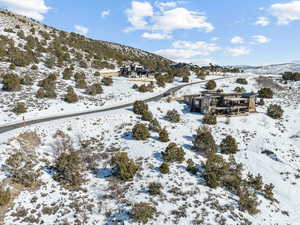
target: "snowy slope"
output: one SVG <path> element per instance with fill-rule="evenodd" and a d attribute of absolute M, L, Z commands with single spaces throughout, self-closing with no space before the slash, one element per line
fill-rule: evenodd
<path fill-rule="evenodd" d="M 300 64 L 298 63 L 287 63 L 285 64 L 278 64 L 262 66 L 239 66 L 239 68 L 247 72 L 255 73 L 260 74 L 280 74 L 286 72 L 300 72 Z"/>
<path fill-rule="evenodd" d="M 53 158 L 52 154 L 55 141 L 54 134 L 59 129 L 70 135 L 76 144 L 79 136 L 86 141 L 94 137 L 95 143 L 94 151 L 99 151 L 103 157 L 97 161 L 97 174 L 85 173 L 88 180 L 84 185 L 85 191 L 73 193 L 64 189 L 55 182 L 50 174 L 43 170 L 41 179 L 45 183 L 35 191 L 24 191 L 16 197 L 13 207 L 5 214 L 4 225 L 16 224 L 25 225 L 30 217 L 35 219 L 30 224 L 60 224 L 67 222 L 74 225 L 76 219 L 83 224 L 136 224 L 129 215 L 133 202 L 148 202 L 155 206 L 158 213 L 148 224 L 186 224 L 227 224 L 231 225 L 244 224 L 257 224 L 264 225 L 285 224 L 298 225 L 300 221 L 299 213 L 300 209 L 299 201 L 300 181 L 300 143 L 299 132 L 300 122 L 299 91 L 300 83 L 292 83 L 276 93 L 276 98 L 267 101 L 266 106 L 258 106 L 258 112 L 247 117 L 232 117 L 229 122 L 224 118 L 219 118 L 217 125 L 210 126 L 218 145 L 224 137 L 229 134 L 237 139 L 240 151 L 235 155 L 236 160 L 242 163 L 244 168 L 243 174 L 250 172 L 254 174 L 261 174 L 265 183 L 274 183 L 274 197 L 279 201 L 272 203 L 259 195 L 259 214 L 252 216 L 239 210 L 237 204 L 237 196 L 221 188 L 213 189 L 209 188 L 204 184 L 201 172 L 196 175 L 192 175 L 186 171 L 186 163 L 171 163 L 171 173 L 164 175 L 159 173 L 158 168 L 162 162 L 162 157 L 161 153 L 169 143 L 158 142 L 157 133 L 151 133 L 150 139 L 146 141 L 136 141 L 131 136 L 131 130 L 134 124 L 141 121 L 140 116 L 135 115 L 130 108 L 127 109 L 53 122 L 21 129 L 0 136 L 1 165 L 9 153 L 13 152 L 13 144 L 7 144 L 7 140 L 28 129 L 36 131 L 42 138 L 42 144 L 36 151 L 40 159 L 46 159 L 51 162 Z M 161 101 L 149 104 L 150 110 L 163 126 L 169 131 L 171 141 L 181 145 L 185 152 L 185 159 L 192 159 L 201 170 L 201 164 L 207 159 L 198 153 L 192 150 L 192 140 L 197 128 L 202 124 L 202 115 L 195 113 L 190 113 L 186 105 L 176 101 L 169 102 Z M 137 161 L 142 168 L 137 176 L 131 181 L 123 183 L 117 180 L 111 175 L 111 167 L 108 162 L 115 151 L 123 151 L 128 153 L 129 157 Z M 284 107 L 284 118 L 275 121 L 266 115 L 267 105 L 277 103 Z M 175 109 L 180 113 L 182 121 L 176 125 L 165 120 L 164 116 L 169 109 Z M 161 196 L 150 196 L 147 187 L 150 182 L 160 182 L 163 188 Z M 175 96 L 181 96 L 187 93 L 196 93 L 203 90 L 203 85 L 195 85 L 179 91 Z M 217 81 L 218 87 L 222 87 L 227 92 L 233 90 L 236 85 L 233 78 L 226 81 Z M 258 87 L 254 75 L 244 75 L 250 83 L 244 87 L 248 92 Z M 261 153 L 265 150 L 270 150 L 276 154 L 277 160 Z M 22 218 L 16 216 L 15 212 L 23 208 L 27 213 Z M 50 163 L 44 160 L 38 166 L 43 166 Z M 6 173 L 0 172 L 0 178 L 6 178 Z M 47 207 L 52 209 L 50 214 L 45 212 Z M 37 201 L 32 201 L 33 197 L 37 197 Z M 73 203 L 79 204 L 77 208 Z"/>

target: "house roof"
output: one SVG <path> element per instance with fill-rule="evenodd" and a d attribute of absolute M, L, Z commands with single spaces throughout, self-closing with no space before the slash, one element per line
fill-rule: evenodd
<path fill-rule="evenodd" d="M 224 97 L 241 98 L 246 98 L 254 96 L 257 96 L 257 93 L 249 92 L 251 93 L 226 93 L 210 92 L 203 92 L 203 93 L 191 95 L 187 95 L 184 97 L 192 97 L 196 98 L 207 97 L 220 97 L 224 96 Z"/>

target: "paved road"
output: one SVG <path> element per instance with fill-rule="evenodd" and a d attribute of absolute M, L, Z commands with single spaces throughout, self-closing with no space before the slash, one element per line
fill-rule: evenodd
<path fill-rule="evenodd" d="M 20 128 L 26 126 L 28 126 L 45 122 L 67 118 L 76 117 L 85 115 L 98 113 L 116 110 L 124 108 L 133 106 L 134 101 L 133 103 L 125 104 L 121 105 L 104 109 L 95 110 L 91 111 L 74 113 L 75 114 L 67 114 L 59 116 L 55 116 L 46 118 L 27 121 L 0 127 L 0 134 Z M 163 93 L 145 100 L 144 99 L 145 102 L 158 101 L 164 97 L 165 97 L 183 88 L 184 87 L 196 84 L 201 83 L 207 82 L 207 80 L 203 81 L 201 81 L 182 85 L 168 89 L 167 91 Z M 218 78 L 212 80 L 217 80 L 230 78 L 231 77 L 227 77 L 225 78 Z"/>

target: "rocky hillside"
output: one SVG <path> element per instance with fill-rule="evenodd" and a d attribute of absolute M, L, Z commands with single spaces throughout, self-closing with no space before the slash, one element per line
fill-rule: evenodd
<path fill-rule="evenodd" d="M 61 31 L 25 17 L 17 15 L 7 11 L 0 10 L 0 111 L 1 125 L 22 120 L 28 120 L 38 117 L 69 113 L 94 109 L 104 106 L 109 106 L 135 100 L 137 97 L 144 98 L 162 91 L 170 86 L 160 82 L 160 86 L 154 84 L 146 86 L 149 82 L 136 82 L 120 77 L 116 77 L 112 79 L 103 77 L 101 72 L 117 72 L 122 64 L 126 62 L 138 62 L 150 70 L 158 72 L 167 72 L 172 78 L 177 71 L 170 66 L 173 62 L 162 57 L 144 51 L 110 42 L 98 41 L 86 38 L 78 34 Z M 138 93 L 138 86 L 143 93 Z"/>
<path fill-rule="evenodd" d="M 113 69 L 119 66 L 126 61 L 131 61 L 138 62 L 151 69 L 159 69 L 164 70 L 172 62 L 160 56 L 137 49 L 122 45 L 103 41 L 98 41 L 86 38 L 78 34 L 61 31 L 25 17 L 17 15 L 7 11 L 0 10 L 0 41 L 1 45 L 0 50 L 0 58 L 1 62 L 6 62 L 11 63 L 12 67 L 17 66 L 23 67 L 27 66 L 40 65 L 42 64 L 49 68 L 56 67 L 63 67 L 69 65 L 78 66 L 82 68 L 86 68 L 91 67 L 97 69 Z"/>

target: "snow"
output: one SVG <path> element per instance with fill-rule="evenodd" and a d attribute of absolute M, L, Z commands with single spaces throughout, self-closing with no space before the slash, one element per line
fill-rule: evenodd
<path fill-rule="evenodd" d="M 204 224 L 221 224 L 218 208 L 223 208 L 222 217 L 226 219 L 225 224 L 239 224 L 248 220 L 255 224 L 289 224 L 298 225 L 300 221 L 300 213 L 299 197 L 300 183 L 296 176 L 300 174 L 300 158 L 299 123 L 300 107 L 292 103 L 288 90 L 285 96 L 280 93 L 272 100 L 268 100 L 266 106 L 258 106 L 258 112 L 245 117 L 232 117 L 229 124 L 225 123 L 227 118 L 218 118 L 218 124 L 210 127 L 218 145 L 227 134 L 234 136 L 238 141 L 240 150 L 235 156 L 236 160 L 244 165 L 244 173 L 261 174 L 265 183 L 273 183 L 275 187 L 274 194 L 279 203 L 273 203 L 259 196 L 261 203 L 259 207 L 260 213 L 254 216 L 241 212 L 237 208 L 237 197 L 220 188 L 213 190 L 204 185 L 200 175 L 192 175 L 187 172 L 185 163 L 171 163 L 171 174 L 163 175 L 159 173 L 158 168 L 162 162 L 161 153 L 169 143 L 158 142 L 156 133 L 151 133 L 151 138 L 147 141 L 137 141 L 131 138 L 130 131 L 134 124 L 140 121 L 140 117 L 134 114 L 130 108 L 123 109 L 75 118 L 64 119 L 23 128 L 0 135 L 0 142 L 5 142 L 10 138 L 28 129 L 35 130 L 41 135 L 43 144 L 37 151 L 41 158 L 46 152 L 51 152 L 51 144 L 54 140 L 52 136 L 59 128 L 75 139 L 79 135 L 85 139 L 94 138 L 102 140 L 108 154 L 114 154 L 107 150 L 112 146 L 128 153 L 129 157 L 138 161 L 141 165 L 142 169 L 133 181 L 125 183 L 117 183 L 120 196 L 112 188 L 111 172 L 109 164 L 104 159 L 99 161 L 97 175 L 85 174 L 90 179 L 84 186 L 88 192 L 79 192 L 74 194 L 87 199 L 93 205 L 92 210 L 85 213 L 90 217 L 84 224 L 115 224 L 120 220 L 127 224 L 137 224 L 128 215 L 132 202 L 149 202 L 156 206 L 159 213 L 150 223 L 155 224 L 192 224 L 196 219 L 205 221 Z M 168 103 L 163 100 L 149 103 L 150 110 L 159 121 L 170 133 L 170 140 L 179 144 L 185 149 L 185 159 L 192 159 L 199 168 L 205 159 L 191 149 L 193 135 L 201 124 L 202 115 L 189 112 L 185 104 L 175 101 Z M 42 215 L 45 224 L 53 224 L 64 219 L 71 221 L 76 213 L 72 208 L 63 216 L 59 213 L 64 209 L 69 209 L 72 200 L 70 192 L 63 189 L 44 171 L 42 178 L 44 184 L 34 192 L 24 191 L 14 200 L 14 206 L 5 217 L 5 224 L 13 224 L 15 218 L 11 213 L 22 206 L 28 210 L 34 209 L 39 203 L 49 207 L 53 203 L 60 204 L 60 211 L 53 215 Z M 285 102 L 284 117 L 280 120 L 273 120 L 265 114 L 268 104 Z M 147 186 L 151 182 L 160 182 L 163 187 L 163 196 L 154 197 L 148 194 Z M 177 124 L 170 123 L 163 118 L 169 109 L 176 109 L 181 115 L 182 121 Z M 236 86 L 235 79 L 217 80 L 217 85 L 230 93 Z M 179 91 L 176 96 L 195 93 L 204 89 L 202 84 L 197 84 Z M 254 74 L 246 75 L 249 84 L 244 86 L 247 91 L 257 90 Z M 4 162 L 11 145 L 1 144 L 0 149 L 1 159 L 0 164 Z M 264 150 L 274 151 L 279 160 L 278 162 L 267 155 L 260 153 Z M 178 210 L 187 215 L 177 219 L 173 210 Z M 39 197 L 37 203 L 30 203 L 33 196 Z M 296 83 L 293 90 L 299 91 L 300 83 Z M 6 176 L 1 172 L 0 180 Z M 105 195 L 114 195 L 110 199 Z M 281 211 L 288 211 L 288 216 Z M 229 210 L 224 210 L 228 207 L 234 207 Z M 41 193 L 47 193 L 46 197 Z M 27 224 L 21 222 L 17 224 Z"/>

